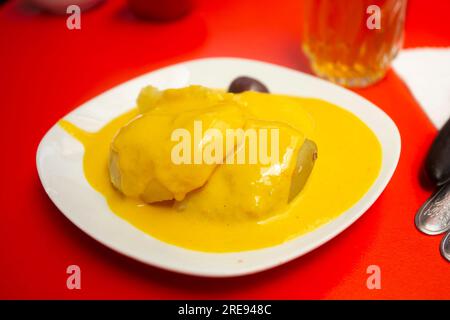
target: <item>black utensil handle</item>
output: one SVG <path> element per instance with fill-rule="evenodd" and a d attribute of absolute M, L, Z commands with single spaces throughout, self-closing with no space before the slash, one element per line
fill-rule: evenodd
<path fill-rule="evenodd" d="M 430 180 L 434 183 L 439 186 L 444 184 L 450 181 L 450 118 L 444 126 L 440 131 L 432 144 L 427 156 L 425 163 L 425 167 L 426 173 Z"/>

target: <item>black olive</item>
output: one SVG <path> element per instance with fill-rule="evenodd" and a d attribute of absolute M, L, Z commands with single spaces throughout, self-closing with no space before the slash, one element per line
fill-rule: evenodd
<path fill-rule="evenodd" d="M 246 91 L 253 91 L 260 92 L 269 93 L 269 91 L 265 85 L 259 81 L 253 78 L 245 76 L 240 76 L 232 81 L 228 89 L 228 92 L 236 93 L 240 93 Z"/>
<path fill-rule="evenodd" d="M 425 161 L 425 170 L 427 175 L 433 183 L 439 186 L 444 184 L 450 181 L 450 118 L 444 126 L 440 131 L 438 135 L 435 139 L 432 145 Z"/>

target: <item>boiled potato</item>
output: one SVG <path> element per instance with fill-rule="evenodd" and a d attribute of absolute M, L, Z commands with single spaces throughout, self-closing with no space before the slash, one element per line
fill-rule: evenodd
<path fill-rule="evenodd" d="M 207 135 L 208 129 L 213 129 L 224 135 L 227 129 L 242 128 L 245 121 L 242 111 L 239 105 L 230 101 L 211 105 L 206 99 L 200 104 L 196 104 L 192 110 L 177 112 L 171 109 L 170 103 L 165 109 L 164 100 L 158 102 L 159 106 L 142 114 L 120 130 L 112 142 L 111 146 L 109 172 L 112 184 L 125 195 L 130 197 L 139 198 L 148 203 L 175 199 L 180 201 L 190 192 L 206 184 L 218 163 L 194 163 L 192 157 L 195 153 L 203 155 L 205 149 L 212 145 L 217 137 Z M 174 148 L 181 143 L 173 140 L 173 133 L 177 130 L 183 130 L 189 134 L 188 148 L 192 154 L 187 161 L 180 163 L 174 162 L 173 155 Z M 195 122 L 201 123 L 204 134 L 196 141 Z M 230 151 L 224 145 L 222 152 L 224 157 Z M 193 103 L 186 96 L 186 104 Z"/>
<path fill-rule="evenodd" d="M 247 157 L 250 153 L 248 140 L 241 140 L 236 151 L 228 158 L 226 163 L 218 166 L 205 185 L 200 189 L 188 195 L 177 207 L 181 210 L 188 208 L 197 212 L 210 219 L 216 219 L 230 221 L 236 221 L 250 219 L 264 219 L 273 215 L 288 204 L 304 187 L 314 164 L 317 152 L 315 145 L 312 141 L 306 139 L 301 132 L 285 124 L 271 121 L 253 120 L 247 120 L 245 129 L 277 129 L 279 133 L 279 152 L 278 159 L 274 159 L 269 163 L 258 162 L 254 163 L 247 162 L 239 164 L 238 159 L 242 151 Z"/>
<path fill-rule="evenodd" d="M 294 170 L 292 175 L 291 184 L 288 201 L 292 201 L 300 192 L 304 187 L 313 169 L 318 153 L 317 145 L 312 140 L 306 139 L 298 152 L 296 162 L 296 166 Z"/>

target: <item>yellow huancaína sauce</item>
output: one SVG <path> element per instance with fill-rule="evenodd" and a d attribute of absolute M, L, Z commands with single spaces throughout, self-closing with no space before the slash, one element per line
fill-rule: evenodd
<path fill-rule="evenodd" d="M 104 197 L 112 212 L 144 232 L 164 242 L 189 249 L 210 252 L 232 252 L 256 249 L 277 245 L 313 230 L 337 217 L 354 204 L 364 195 L 378 176 L 381 165 L 382 153 L 380 144 L 373 132 L 354 115 L 339 107 L 319 99 L 290 97 L 286 96 L 249 92 L 241 95 L 241 99 L 245 102 L 250 113 L 259 120 L 282 122 L 300 130 L 318 145 L 318 159 L 305 187 L 296 198 L 270 216 L 252 217 L 242 216 L 236 208 L 245 203 L 252 189 L 241 192 L 225 186 L 227 179 L 220 180 L 220 176 L 185 198 L 180 203 L 168 202 L 149 204 L 138 198 L 125 196 L 114 188 L 111 182 L 108 167 L 111 143 L 119 130 L 140 114 L 136 108 L 114 119 L 97 132 L 87 132 L 64 120 L 60 120 L 60 125 L 83 145 L 85 150 L 83 165 L 86 178 L 92 187 Z M 236 174 L 245 176 L 249 170 L 238 169 Z M 217 208 L 217 203 L 223 203 L 223 208 Z M 232 169 L 231 171 L 222 174 L 234 174 Z"/>

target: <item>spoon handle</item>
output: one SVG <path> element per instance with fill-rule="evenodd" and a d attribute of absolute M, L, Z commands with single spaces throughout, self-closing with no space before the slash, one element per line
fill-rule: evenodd
<path fill-rule="evenodd" d="M 448 183 L 442 187 L 433 195 L 429 198 L 419 210 L 416 215 L 415 220 L 416 227 L 425 234 L 434 235 L 440 234 L 450 230 L 450 183 Z"/>
<path fill-rule="evenodd" d="M 440 246 L 441 255 L 448 261 L 450 262 L 450 231 L 449 231 L 442 240 Z"/>

